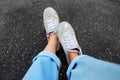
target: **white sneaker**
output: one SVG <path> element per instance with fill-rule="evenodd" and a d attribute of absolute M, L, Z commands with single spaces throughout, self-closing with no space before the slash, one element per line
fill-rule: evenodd
<path fill-rule="evenodd" d="M 46 35 L 48 39 L 50 35 L 51 34 L 56 34 L 56 30 L 58 26 L 59 22 L 59 18 L 57 12 L 51 7 L 47 7 L 44 11 L 43 16 L 44 24 L 46 32 Z M 60 46 L 59 41 L 58 44 L 57 50 L 59 50 Z"/>
<path fill-rule="evenodd" d="M 56 35 L 56 29 L 59 23 L 59 18 L 57 12 L 51 7 L 47 7 L 44 11 L 43 16 L 44 24 L 46 32 L 47 39 L 51 33 L 55 33 Z"/>
<path fill-rule="evenodd" d="M 57 34 L 60 42 L 63 48 L 66 55 L 67 61 L 68 59 L 68 53 L 71 52 L 76 52 L 81 55 L 82 53 L 82 51 L 78 43 L 76 38 L 75 33 L 71 25 L 67 22 L 62 22 L 58 25 L 57 30 Z"/>

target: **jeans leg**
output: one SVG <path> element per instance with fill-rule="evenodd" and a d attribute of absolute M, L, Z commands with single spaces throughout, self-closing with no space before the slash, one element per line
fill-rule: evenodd
<path fill-rule="evenodd" d="M 23 78 L 23 80 L 58 80 L 58 76 L 61 62 L 60 61 L 57 56 L 49 51 L 43 51 L 37 55 L 33 60 L 33 63 Z"/>
<path fill-rule="evenodd" d="M 67 71 L 67 74 L 68 80 L 120 80 L 120 65 L 104 61 L 96 59 L 92 57 L 86 55 L 83 55 L 76 57 L 71 63 Z"/>

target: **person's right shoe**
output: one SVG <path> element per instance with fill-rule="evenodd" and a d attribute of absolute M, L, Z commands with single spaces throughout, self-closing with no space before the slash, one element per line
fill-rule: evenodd
<path fill-rule="evenodd" d="M 68 53 L 71 52 L 76 52 L 81 55 L 82 53 L 81 49 L 78 43 L 76 38 L 75 33 L 71 25 L 67 22 L 62 22 L 58 25 L 57 30 L 57 34 L 60 42 L 63 48 L 66 55 L 67 61 L 68 59 Z"/>
<path fill-rule="evenodd" d="M 45 25 L 46 35 L 48 39 L 50 35 L 51 34 L 56 34 L 56 30 L 58 26 L 59 22 L 59 18 L 58 14 L 55 10 L 55 9 L 51 7 L 47 7 L 47 9 L 46 7 L 43 13 L 44 27 Z M 58 43 L 57 52 L 60 48 L 60 45 L 58 41 Z"/>
<path fill-rule="evenodd" d="M 54 8 L 50 7 L 49 7 L 45 8 L 45 9 L 43 13 L 43 16 L 44 24 L 46 32 L 47 38 L 49 37 L 51 33 L 54 34 L 56 34 L 56 30 L 59 23 L 59 18 L 57 13 Z"/>

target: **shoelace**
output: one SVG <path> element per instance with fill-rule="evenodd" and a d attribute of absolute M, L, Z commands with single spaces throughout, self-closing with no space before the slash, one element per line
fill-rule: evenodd
<path fill-rule="evenodd" d="M 65 48 L 70 49 L 71 49 L 71 46 L 75 46 L 76 44 L 76 43 L 72 37 L 71 38 L 72 34 L 70 33 L 66 33 L 64 36 L 64 40 Z"/>
<path fill-rule="evenodd" d="M 50 30 L 48 31 L 54 31 L 54 30 L 56 26 L 56 21 L 52 19 L 48 19 L 47 22 L 47 27 L 49 28 L 46 28 Z"/>

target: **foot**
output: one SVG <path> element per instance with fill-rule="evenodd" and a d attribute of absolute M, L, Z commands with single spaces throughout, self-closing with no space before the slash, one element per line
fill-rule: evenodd
<path fill-rule="evenodd" d="M 78 53 L 80 56 L 82 53 L 81 49 L 78 43 L 76 38 L 75 33 L 71 25 L 67 22 L 61 22 L 58 26 L 57 30 L 57 34 L 60 42 L 65 52 L 67 60 L 68 60 L 68 54 L 72 52 Z"/>
<path fill-rule="evenodd" d="M 47 38 L 49 38 L 50 34 L 56 34 L 56 30 L 59 23 L 59 18 L 57 12 L 51 7 L 47 7 L 44 11 L 43 16 L 44 24 L 46 32 Z"/>
<path fill-rule="evenodd" d="M 59 18 L 57 12 L 51 7 L 47 7 L 44 11 L 43 16 L 44 24 L 46 32 L 46 35 L 49 40 L 51 34 L 55 34 L 56 36 L 56 30 L 59 23 Z M 59 50 L 59 41 L 58 44 L 57 50 Z"/>

